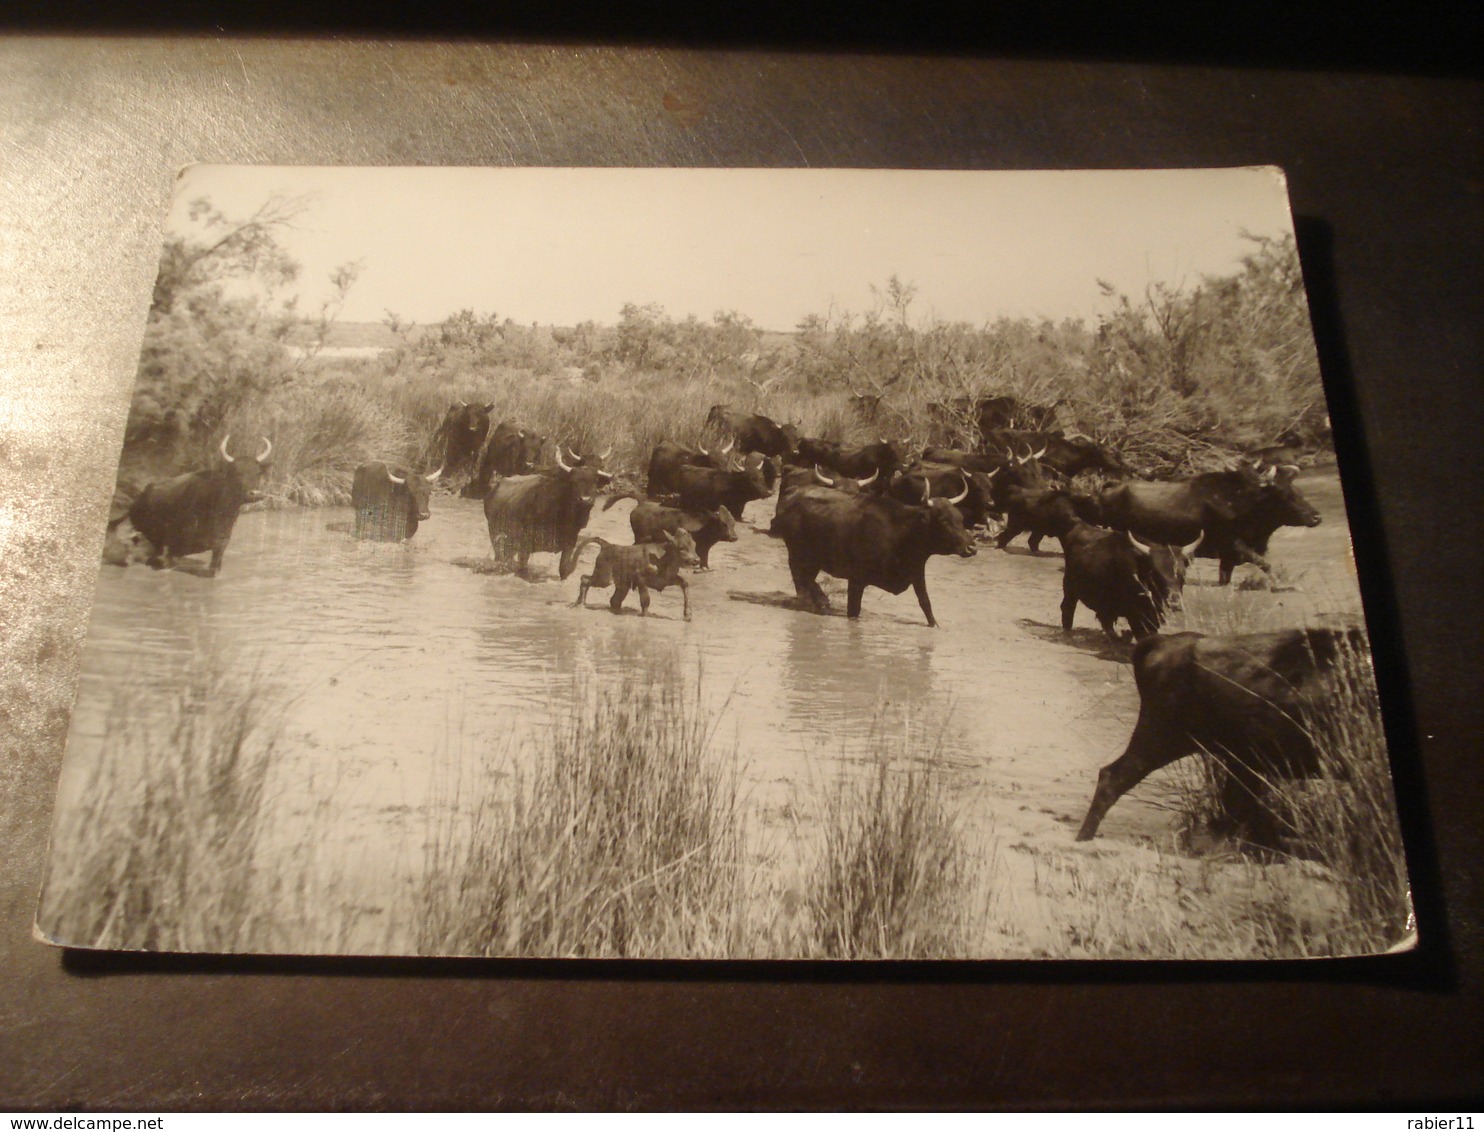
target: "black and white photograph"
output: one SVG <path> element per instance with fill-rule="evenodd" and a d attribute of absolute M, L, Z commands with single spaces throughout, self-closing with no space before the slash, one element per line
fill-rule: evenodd
<path fill-rule="evenodd" d="M 1283 172 L 1276 168 L 1032 171 L 193 166 L 180 171 L 147 312 L 59 788 L 36 934 L 66 948 L 232 954 L 812 960 L 1147 959 L 1256 960 L 1372 955 L 1416 945 L 1411 896 L 1335 445 Z"/>

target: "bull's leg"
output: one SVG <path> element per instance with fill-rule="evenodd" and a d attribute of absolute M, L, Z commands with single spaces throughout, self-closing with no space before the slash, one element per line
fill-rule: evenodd
<path fill-rule="evenodd" d="M 559 561 L 559 579 L 564 580 L 569 577 L 575 568 L 577 559 L 576 546 L 575 542 L 561 550 Z"/>
<path fill-rule="evenodd" d="M 1076 608 L 1078 604 L 1078 600 L 1074 593 L 1064 586 L 1064 595 L 1061 605 L 1061 620 L 1063 632 L 1072 632 Z"/>
<path fill-rule="evenodd" d="M 820 613 L 831 608 L 827 597 L 817 583 L 818 567 L 811 567 L 799 559 L 790 550 L 789 567 L 798 597 Z"/>
<path fill-rule="evenodd" d="M 642 575 L 635 579 L 635 587 L 638 592 L 641 610 L 641 616 L 647 616 L 651 601 L 649 589 Z"/>
<path fill-rule="evenodd" d="M 675 584 L 679 586 L 682 592 L 683 602 L 683 614 L 684 620 L 691 621 L 691 615 L 689 601 L 688 584 L 682 576 L 675 579 Z"/>
<path fill-rule="evenodd" d="M 576 606 L 586 607 L 586 598 L 593 581 L 593 575 L 583 575 L 580 581 L 580 588 L 578 598 L 573 604 Z"/>
<path fill-rule="evenodd" d="M 219 545 L 213 548 L 208 571 L 208 576 L 213 577 L 217 576 L 223 560 L 225 549 L 225 545 Z"/>
<path fill-rule="evenodd" d="M 1109 809 L 1126 793 L 1151 773 L 1195 751 L 1195 744 L 1185 734 L 1150 720 L 1142 709 L 1124 754 L 1100 770 L 1094 796 L 1076 838 L 1079 842 L 1092 839 Z"/>
<path fill-rule="evenodd" d="M 848 579 L 847 614 L 849 618 L 858 618 L 861 613 L 863 595 L 865 587 L 865 581 L 856 579 Z"/>
<path fill-rule="evenodd" d="M 1262 555 L 1241 540 L 1235 540 L 1229 550 L 1224 550 L 1220 558 L 1219 569 L 1219 585 L 1229 585 L 1235 566 L 1249 563 L 1260 568 L 1271 580 L 1273 573 L 1272 565 Z"/>
<path fill-rule="evenodd" d="M 1117 630 L 1116 626 L 1117 618 L 1099 613 L 1097 615 L 1098 621 L 1106 636 L 1114 643 L 1121 643 L 1123 639 Z"/>
<path fill-rule="evenodd" d="M 1158 614 L 1146 609 L 1140 609 L 1128 618 L 1131 633 L 1134 640 L 1140 640 L 1157 632 L 1160 626 L 1160 619 Z"/>
<path fill-rule="evenodd" d="M 611 611 L 616 614 L 621 612 L 622 605 L 633 585 L 628 578 L 615 578 L 615 592 L 609 603 Z"/>
<path fill-rule="evenodd" d="M 1044 532 L 1032 531 L 1029 541 L 1029 548 L 1032 553 L 1039 553 L 1039 548 L 1044 536 Z"/>
<path fill-rule="evenodd" d="M 926 585 L 925 572 L 920 572 L 914 580 L 913 587 L 929 627 L 937 627 L 937 623 L 934 617 Z"/>
<path fill-rule="evenodd" d="M 1017 517 L 1012 515 L 1007 518 L 1006 525 L 997 540 L 996 545 L 998 549 L 1004 550 L 1009 542 L 1027 530 Z"/>

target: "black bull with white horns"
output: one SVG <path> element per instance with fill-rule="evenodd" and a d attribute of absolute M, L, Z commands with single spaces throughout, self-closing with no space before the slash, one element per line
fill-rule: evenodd
<path fill-rule="evenodd" d="M 816 580 L 820 570 L 848 582 L 848 617 L 859 617 L 864 589 L 871 585 L 897 595 L 912 586 L 929 626 L 936 626 L 925 580 L 926 559 L 937 554 L 953 554 L 967 559 L 976 553 L 953 499 L 930 498 L 925 490 L 921 503 L 910 504 L 872 493 L 849 494 L 827 487 L 800 487 L 781 500 L 771 533 L 783 538 L 787 546 L 790 571 L 799 599 L 818 612 L 828 611 L 829 602 Z"/>
<path fill-rule="evenodd" d="M 656 445 L 652 452 L 647 473 L 647 491 L 650 497 L 677 492 L 676 470 L 685 465 L 713 469 L 723 469 L 723 464 L 719 457 L 724 456 L 732 450 L 734 442 L 729 442 L 714 455 L 703 446 L 693 449 L 677 443 L 665 441 Z"/>
<path fill-rule="evenodd" d="M 432 488 L 442 473 L 442 467 L 425 475 L 415 474 L 405 468 L 378 461 L 359 466 L 353 476 L 352 501 L 355 513 L 355 537 L 378 541 L 396 541 L 413 538 L 421 522 L 428 519 Z"/>
<path fill-rule="evenodd" d="M 559 577 L 565 580 L 575 568 L 577 539 L 581 530 L 587 525 L 599 487 L 613 480 L 612 474 L 593 466 L 565 462 L 560 443 L 555 454 L 557 468 L 530 475 L 508 477 L 498 482 L 485 498 L 484 509 L 495 558 L 514 563 L 517 573 L 527 574 L 529 557 L 534 551 L 559 554 Z"/>
<path fill-rule="evenodd" d="M 1261 473 L 1246 465 L 1233 470 L 1204 473 L 1182 482 L 1168 483 L 1127 482 L 1104 487 L 1099 500 L 1104 523 L 1111 528 L 1131 531 L 1146 541 L 1178 545 L 1204 534 L 1197 555 L 1219 560 L 1219 584 L 1227 585 L 1237 564 L 1252 563 L 1270 575 L 1273 569 L 1264 557 L 1272 534 L 1282 525 L 1313 527 L 1320 524 L 1322 518 L 1293 485 L 1297 467 L 1271 467 Z"/>
<path fill-rule="evenodd" d="M 208 576 L 217 576 L 242 505 L 259 498 L 258 488 L 271 457 L 272 443 L 266 436 L 259 451 L 251 461 L 231 456 L 228 450 L 230 435 L 224 437 L 219 447 L 222 464 L 217 468 L 189 473 L 148 484 L 129 507 L 128 520 L 155 551 L 149 562 L 155 568 L 170 567 L 175 558 L 211 551 Z"/>
<path fill-rule="evenodd" d="M 1314 717 L 1331 703 L 1347 655 L 1367 660 L 1367 642 L 1363 629 L 1308 628 L 1218 636 L 1190 632 L 1146 638 L 1133 648 L 1133 670 L 1140 697 L 1138 719 L 1123 755 L 1100 770 L 1094 795 L 1076 839 L 1091 840 L 1113 804 L 1148 775 L 1198 750 L 1208 752 L 1221 767 L 1223 818 L 1245 826 L 1262 841 L 1273 834 L 1274 817 L 1259 802 L 1274 780 L 1314 777 L 1322 768 L 1315 742 Z"/>

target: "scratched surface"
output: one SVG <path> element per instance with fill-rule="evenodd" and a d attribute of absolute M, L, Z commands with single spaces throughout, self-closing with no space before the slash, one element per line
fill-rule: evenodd
<path fill-rule="evenodd" d="M 0 930 L 0 1108 L 984 1106 L 1374 1101 L 1458 1097 L 1481 1087 L 1480 711 L 1481 185 L 1479 87 L 1471 82 L 1098 64 L 530 47 L 14 38 L 0 42 Z M 31 941 L 30 926 L 103 525 L 172 177 L 188 161 L 361 164 L 806 165 L 994 168 L 1192 166 L 1274 163 L 1287 167 L 1296 213 L 1322 221 L 1305 236 L 1324 362 L 1337 387 L 1336 424 L 1368 447 L 1375 494 L 1365 493 L 1365 466 L 1346 466 L 1360 557 L 1397 728 L 1398 778 L 1413 840 L 1424 947 L 1416 956 L 1344 967 L 1145 971 L 969 966 L 865 972 L 809 968 L 170 962 L 85 964 Z"/>

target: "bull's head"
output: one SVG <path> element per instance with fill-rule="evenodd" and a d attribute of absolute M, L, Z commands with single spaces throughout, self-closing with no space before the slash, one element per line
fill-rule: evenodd
<path fill-rule="evenodd" d="M 1274 516 L 1282 525 L 1313 527 L 1321 524 L 1322 518 L 1316 509 L 1303 497 L 1293 483 L 1300 469 L 1295 465 L 1274 465 L 1259 476 L 1264 494 L 1272 507 Z"/>
<path fill-rule="evenodd" d="M 409 472 L 401 477 L 397 476 L 392 467 L 388 466 L 386 470 L 388 480 L 394 485 L 406 488 L 409 513 L 421 521 L 426 520 L 430 517 L 429 505 L 432 488 L 441 475 L 442 467 L 426 475 L 414 475 Z"/>
<path fill-rule="evenodd" d="M 1204 531 L 1192 542 L 1183 546 L 1147 545 L 1139 541 L 1130 531 L 1125 535 L 1135 554 L 1135 577 L 1153 603 L 1157 614 L 1166 609 L 1178 610 L 1183 607 L 1183 589 L 1188 569 L 1204 536 Z"/>
<path fill-rule="evenodd" d="M 973 557 L 976 553 L 976 548 L 972 537 L 964 525 L 963 518 L 956 505 L 968 496 L 969 486 L 965 478 L 962 491 L 956 496 L 948 498 L 931 498 L 931 481 L 925 482 L 923 505 L 928 515 L 927 543 L 932 553 L 956 555 L 963 558 Z"/>
<path fill-rule="evenodd" d="M 594 500 L 600 486 L 605 485 L 613 479 L 613 474 L 581 463 L 570 465 L 562 458 L 562 443 L 557 443 L 555 453 L 556 461 L 569 483 L 573 487 L 582 503 L 589 504 Z"/>
<path fill-rule="evenodd" d="M 259 489 L 271 459 L 272 447 L 271 440 L 264 436 L 262 445 L 252 462 L 241 461 L 231 455 L 228 449 L 231 434 L 226 434 L 219 446 L 220 454 L 229 471 L 236 477 L 247 502 L 253 502 L 263 498 Z"/>
<path fill-rule="evenodd" d="M 727 507 L 721 505 L 715 513 L 723 528 L 723 541 L 736 542 L 738 538 L 736 530 L 736 521 Z"/>
<path fill-rule="evenodd" d="M 667 530 L 661 532 L 665 540 L 677 549 L 680 565 L 691 567 L 699 566 L 700 562 L 693 536 L 682 527 L 673 534 Z"/>

